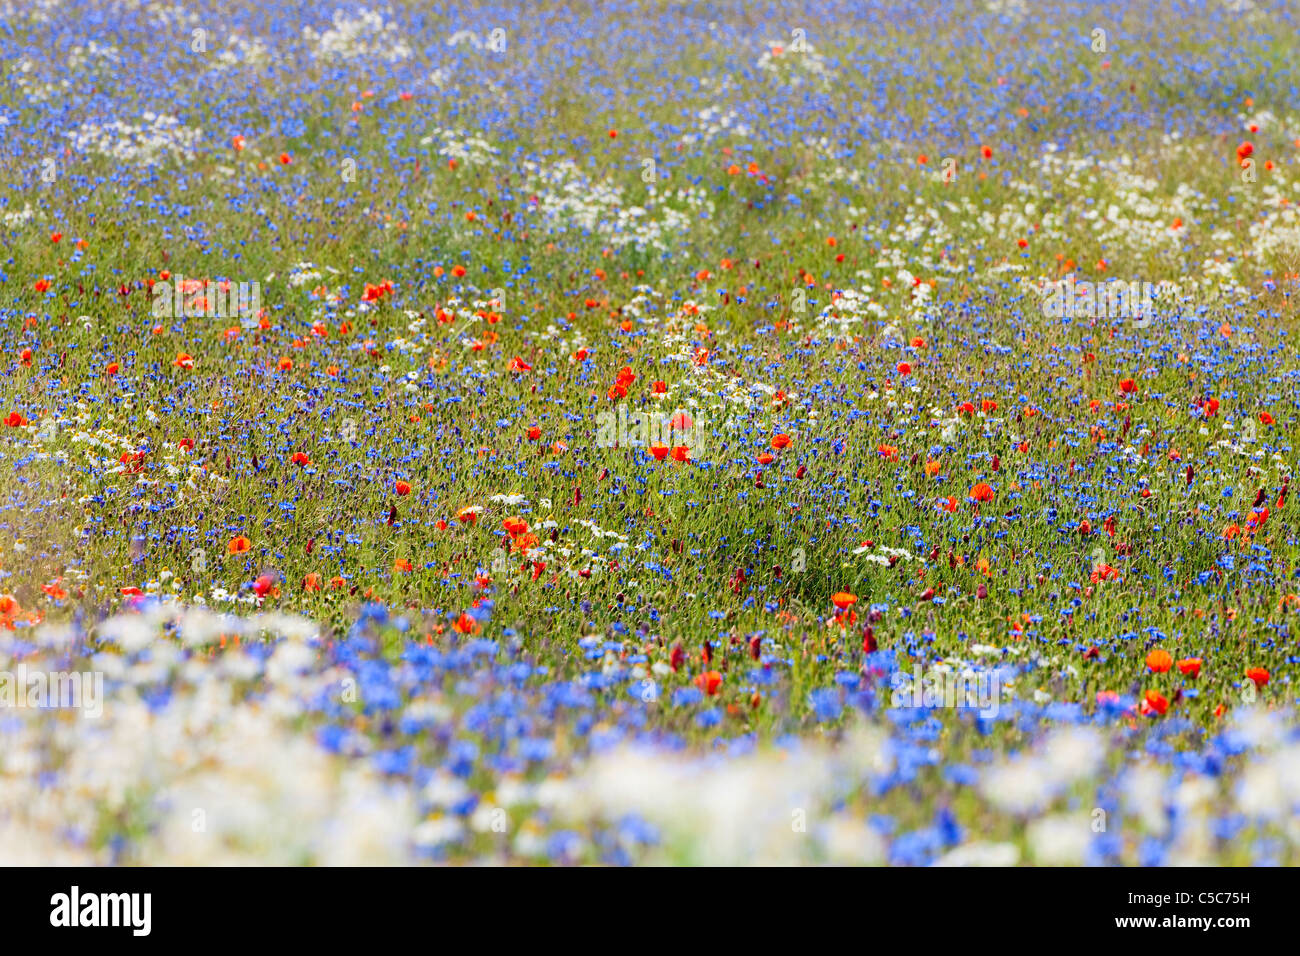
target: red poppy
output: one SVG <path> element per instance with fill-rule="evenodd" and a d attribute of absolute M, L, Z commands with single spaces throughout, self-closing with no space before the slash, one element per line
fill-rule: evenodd
<path fill-rule="evenodd" d="M 1169 702 L 1164 696 L 1153 690 L 1147 690 L 1140 704 L 1140 711 L 1145 717 L 1153 714 L 1163 716 L 1169 708 Z"/>
<path fill-rule="evenodd" d="M 1202 659 L 1198 657 L 1193 658 L 1186 658 L 1178 661 L 1177 666 L 1182 674 L 1191 678 L 1195 678 L 1199 676 L 1200 671 L 1202 664 Z"/>
<path fill-rule="evenodd" d="M 1246 670 L 1245 674 L 1246 678 L 1255 684 L 1256 688 L 1261 688 L 1268 684 L 1271 676 L 1267 669 L 1259 667 L 1254 667 Z"/>
<path fill-rule="evenodd" d="M 1100 565 L 1091 573 L 1090 578 L 1091 583 L 1096 583 L 1107 580 L 1113 580 L 1119 577 L 1119 570 L 1104 563 Z"/>
<path fill-rule="evenodd" d="M 788 434 L 780 433 L 773 436 L 770 443 L 772 448 L 779 451 L 789 446 L 792 440 Z"/>
<path fill-rule="evenodd" d="M 395 492 L 400 496 L 404 496 L 409 494 L 411 490 L 411 486 L 408 482 L 401 480 L 397 480 L 395 483 Z"/>
<path fill-rule="evenodd" d="M 700 674 L 694 679 L 694 683 L 706 694 L 710 696 L 717 694 L 722 684 L 722 676 L 719 672 L 711 670 Z"/>
<path fill-rule="evenodd" d="M 1150 652 L 1147 656 L 1145 662 L 1148 669 L 1154 673 L 1163 673 L 1168 671 L 1173 664 L 1173 658 L 1168 652 L 1162 649 L 1157 649 Z"/>
<path fill-rule="evenodd" d="M 976 484 L 970 489 L 969 496 L 979 502 L 988 502 L 993 500 L 994 496 L 994 490 L 989 484 L 981 482 Z"/>

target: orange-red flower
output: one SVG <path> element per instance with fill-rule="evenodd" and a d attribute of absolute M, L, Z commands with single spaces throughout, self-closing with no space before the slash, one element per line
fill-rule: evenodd
<path fill-rule="evenodd" d="M 979 502 L 988 502 L 993 500 L 994 496 L 994 489 L 987 483 L 981 482 L 976 484 L 970 489 L 969 496 Z"/>
<path fill-rule="evenodd" d="M 669 426 L 671 430 L 680 431 L 687 431 L 694 427 L 694 421 L 689 414 L 682 412 L 678 412 L 669 420 Z"/>
<path fill-rule="evenodd" d="M 1254 683 L 1257 688 L 1261 688 L 1268 684 L 1271 676 L 1267 669 L 1260 667 L 1254 667 L 1246 670 L 1245 673 L 1246 678 Z"/>
<path fill-rule="evenodd" d="M 1200 672 L 1203 661 L 1198 657 L 1181 659 L 1177 662 L 1177 666 L 1181 673 L 1188 677 L 1194 678 L 1198 677 Z"/>
<path fill-rule="evenodd" d="M 1148 669 L 1155 673 L 1162 673 L 1167 671 L 1173 666 L 1173 658 L 1168 652 L 1162 649 L 1155 649 L 1148 654 L 1145 662 Z"/>
<path fill-rule="evenodd" d="M 1246 522 L 1248 527 L 1252 532 L 1256 532 L 1263 526 L 1270 516 L 1270 509 L 1266 506 L 1261 506 L 1248 517 Z"/>
<path fill-rule="evenodd" d="M 831 598 L 832 602 L 838 609 L 842 611 L 850 607 L 858 600 L 857 596 L 849 592 L 842 592 L 834 593 Z"/>
<path fill-rule="evenodd" d="M 1169 702 L 1164 696 L 1153 690 L 1147 690 L 1142 700 L 1140 706 L 1140 710 L 1143 715 L 1149 715 L 1154 714 L 1163 716 L 1169 708 Z"/>
<path fill-rule="evenodd" d="M 772 437 L 770 444 L 772 448 L 779 451 L 789 446 L 792 440 L 790 435 L 783 433 L 778 433 Z"/>
<path fill-rule="evenodd" d="M 694 683 L 706 694 L 710 696 L 717 694 L 722 684 L 722 676 L 719 672 L 711 670 L 700 674 L 694 679 Z"/>
<path fill-rule="evenodd" d="M 237 554 L 244 553 L 250 550 L 251 546 L 251 542 L 247 537 L 241 536 L 236 536 L 228 542 L 227 550 L 231 554 Z"/>

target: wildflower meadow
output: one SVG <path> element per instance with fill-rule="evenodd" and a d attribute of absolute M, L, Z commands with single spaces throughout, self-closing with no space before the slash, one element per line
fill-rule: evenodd
<path fill-rule="evenodd" d="M 1258 866 L 1300 863 L 1299 502 L 1290 487 L 1300 432 L 1300 8 L 1271 0 L 1016 0 L 455 4 L 434 0 L 0 0 L 0 863 L 26 865 L 519 865 Z"/>

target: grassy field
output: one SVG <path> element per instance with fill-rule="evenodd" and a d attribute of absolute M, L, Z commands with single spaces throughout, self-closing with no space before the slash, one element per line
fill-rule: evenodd
<path fill-rule="evenodd" d="M 1295 300 L 1300 276 L 1300 131 L 1296 15 L 1286 4 L 1018 2 L 465 6 L 396 1 L 385 6 L 0 0 L 0 321 L 5 332 L 0 472 L 0 861 L 119 863 L 402 863 L 1293 864 L 1300 861 L 1300 731 L 1293 711 L 1300 553 L 1290 479 L 1300 418 Z M 84 681 L 77 706 L 53 699 L 57 674 Z M 1120 310 L 1113 282 L 1150 296 Z"/>

